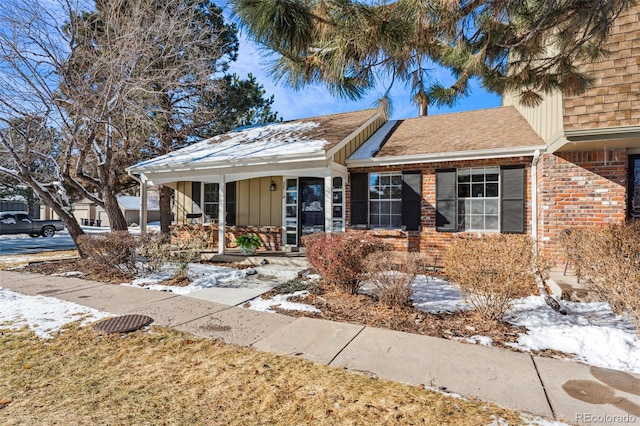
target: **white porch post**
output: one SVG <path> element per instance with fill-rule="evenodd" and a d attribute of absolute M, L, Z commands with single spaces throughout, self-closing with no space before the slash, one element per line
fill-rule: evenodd
<path fill-rule="evenodd" d="M 141 187 L 140 200 L 140 213 L 139 217 L 140 223 L 140 231 L 145 232 L 147 228 L 147 221 L 148 213 L 147 215 L 148 199 L 148 193 L 147 182 L 145 179 L 141 179 L 140 182 Z"/>
<path fill-rule="evenodd" d="M 332 185 L 332 178 L 331 173 L 329 176 L 325 176 L 324 181 L 324 190 L 325 218 L 324 216 L 325 232 L 328 233 L 333 232 L 333 208 Z"/>
<path fill-rule="evenodd" d="M 226 210 L 226 187 L 225 174 L 220 175 L 219 190 L 219 200 L 218 198 L 219 205 L 218 224 L 219 228 L 218 245 L 218 253 L 222 255 L 225 253 L 226 239 L 225 240 Z"/>

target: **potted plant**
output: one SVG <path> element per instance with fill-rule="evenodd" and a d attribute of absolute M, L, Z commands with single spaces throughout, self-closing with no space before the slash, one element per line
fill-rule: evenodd
<path fill-rule="evenodd" d="M 244 234 L 236 237 L 236 243 L 238 247 L 240 247 L 242 254 L 255 254 L 256 248 L 261 245 L 261 241 L 259 235 L 249 234 Z"/>

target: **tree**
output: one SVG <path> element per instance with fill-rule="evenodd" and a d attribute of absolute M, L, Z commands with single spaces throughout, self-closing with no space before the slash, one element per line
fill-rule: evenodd
<path fill-rule="evenodd" d="M 100 0 L 93 4 L 61 0 L 59 9 L 48 3 L 8 0 L 0 3 L 0 127 L 5 129 L 0 141 L 10 163 L 0 169 L 0 173 L 18 179 L 33 189 L 63 220 L 74 240 L 83 232 L 72 215 L 68 193 L 72 192 L 105 208 L 113 230 L 126 229 L 127 225 L 117 203 L 116 194 L 135 184 L 124 172 L 125 167 L 141 159 L 162 153 L 193 140 L 194 128 L 217 118 L 219 114 L 200 101 L 205 93 L 209 97 L 217 96 L 224 86 L 222 78 L 230 60 L 235 60 L 237 48 L 235 28 L 222 23 L 221 11 L 208 1 L 184 0 Z M 32 136 L 13 130 L 18 121 L 38 123 L 42 132 L 53 128 L 59 135 L 56 143 L 35 147 Z M 52 171 L 48 181 L 33 174 L 25 158 L 46 159 Z"/>
<path fill-rule="evenodd" d="M 487 90 L 501 94 L 507 91 L 518 93 L 523 104 L 534 105 L 541 101 L 541 94 L 557 90 L 570 94 L 579 94 L 588 88 L 591 80 L 576 67 L 580 62 L 592 60 L 604 54 L 602 46 L 616 17 L 635 0 L 564 1 L 544 0 L 408 0 L 363 2 L 359 1 L 291 0 L 232 0 L 235 12 L 255 40 L 278 54 L 279 58 L 271 72 L 297 89 L 306 83 L 322 82 L 337 95 L 353 99 L 359 98 L 376 84 L 381 76 L 402 80 L 411 86 L 413 101 L 425 108 L 428 103 L 450 104 L 460 97 L 468 94 L 471 80 L 476 76 Z M 428 68 L 434 64 L 444 66 L 452 72 L 456 82 L 447 87 L 433 78 Z"/>

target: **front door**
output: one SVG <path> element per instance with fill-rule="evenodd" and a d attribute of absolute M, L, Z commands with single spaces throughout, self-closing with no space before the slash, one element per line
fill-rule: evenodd
<path fill-rule="evenodd" d="M 628 217 L 632 219 L 640 219 L 640 155 L 631 155 L 629 158 L 629 180 L 628 195 Z"/>
<path fill-rule="evenodd" d="M 324 179 L 320 178 L 299 178 L 299 208 L 300 226 L 299 228 L 300 236 L 308 235 L 313 233 L 324 232 L 325 215 L 324 202 Z"/>

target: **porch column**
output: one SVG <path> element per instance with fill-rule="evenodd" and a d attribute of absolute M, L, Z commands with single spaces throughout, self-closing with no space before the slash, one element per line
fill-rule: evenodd
<path fill-rule="evenodd" d="M 226 187 L 225 174 L 220 175 L 219 190 L 219 197 L 218 201 L 219 205 L 218 224 L 219 228 L 218 245 L 218 253 L 222 255 L 225 253 L 226 239 L 225 240 L 226 210 Z"/>
<path fill-rule="evenodd" d="M 147 215 L 148 199 L 148 191 L 147 184 L 146 180 L 142 179 L 140 181 L 141 190 L 140 193 L 140 212 L 139 216 L 140 224 L 140 232 L 146 232 L 147 226 L 147 221 L 148 213 Z"/>
<path fill-rule="evenodd" d="M 330 175 L 324 177 L 324 195 L 325 213 L 324 217 L 325 231 L 327 233 L 333 232 L 333 208 L 332 185 L 332 176 Z"/>

